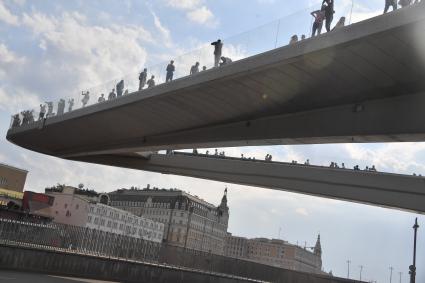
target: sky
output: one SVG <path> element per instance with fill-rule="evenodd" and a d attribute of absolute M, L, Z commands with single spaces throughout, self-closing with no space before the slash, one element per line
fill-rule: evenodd
<path fill-rule="evenodd" d="M 211 41 L 221 38 L 225 44 L 224 53 L 235 60 L 286 44 L 292 34 L 309 34 L 312 20 L 308 13 L 319 6 L 319 1 L 303 0 L 292 1 L 274 0 L 118 0 L 0 0 L 0 133 L 0 162 L 27 169 L 29 173 L 26 186 L 27 190 L 43 192 L 45 187 L 60 183 L 77 186 L 80 182 L 89 188 L 104 192 L 132 186 L 144 187 L 148 184 L 163 188 L 180 188 L 215 204 L 219 204 L 225 187 L 229 189 L 230 222 L 229 231 L 238 236 L 279 238 L 302 245 L 314 246 L 318 232 L 321 236 L 323 252 L 323 268 L 337 276 L 347 277 L 347 260 L 351 261 L 349 277 L 359 279 L 359 266 L 363 265 L 363 279 L 389 283 L 390 266 L 394 267 L 393 280 L 402 272 L 402 282 L 408 282 L 408 267 L 411 263 L 414 218 L 418 216 L 420 224 L 418 248 L 418 282 L 425 282 L 425 217 L 411 213 L 290 193 L 231 184 L 67 161 L 29 151 L 7 142 L 5 138 L 12 114 L 24 109 L 35 108 L 42 102 L 80 96 L 81 90 L 89 90 L 95 94 L 108 91 L 118 80 L 124 78 L 130 91 L 136 86 L 138 73 L 145 66 L 160 82 L 164 78 L 165 63 L 172 58 L 176 61 L 176 76 L 184 76 L 196 60 L 209 67 L 212 60 Z M 374 164 L 379 171 L 425 175 L 425 143 L 393 143 L 389 144 L 341 144 L 232 148 L 224 149 L 228 155 L 237 156 L 241 154 L 262 159 L 269 152 L 274 160 L 302 162 L 308 158 L 312 164 L 327 165 L 332 161 L 352 166 L 359 164 L 362 168 Z M 335 0 L 336 18 L 346 16 L 348 22 L 356 22 L 379 14 L 383 8 L 384 0 Z"/>

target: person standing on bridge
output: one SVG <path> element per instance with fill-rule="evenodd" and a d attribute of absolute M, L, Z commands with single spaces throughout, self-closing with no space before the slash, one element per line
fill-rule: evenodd
<path fill-rule="evenodd" d="M 108 96 L 108 100 L 111 100 L 116 98 L 115 89 L 112 89 Z"/>
<path fill-rule="evenodd" d="M 123 95 L 124 87 L 124 80 L 121 80 L 116 86 L 117 93 L 117 97 L 121 97 Z"/>
<path fill-rule="evenodd" d="M 83 96 L 83 97 L 81 101 L 82 101 L 82 107 L 85 107 L 87 104 L 90 98 L 90 94 L 89 91 L 83 92 L 83 90 L 81 95 Z"/>
<path fill-rule="evenodd" d="M 319 35 L 320 35 L 322 30 L 323 22 L 325 18 L 325 10 L 326 6 L 324 5 L 323 4 L 321 10 L 318 10 L 311 12 L 311 15 L 315 18 L 312 29 L 312 37 L 316 36 L 316 31 L 318 36 Z"/>
<path fill-rule="evenodd" d="M 339 21 L 337 23 L 332 30 L 332 31 L 334 30 L 345 26 L 345 22 L 346 18 L 345 17 L 341 17 Z"/>
<path fill-rule="evenodd" d="M 105 98 L 103 92 L 100 97 L 98 99 L 98 103 L 100 103 L 105 102 Z"/>
<path fill-rule="evenodd" d="M 46 111 L 46 105 L 44 104 L 40 104 L 39 120 L 42 120 L 44 118 Z"/>
<path fill-rule="evenodd" d="M 147 68 L 144 68 L 143 72 L 140 73 L 139 78 L 139 91 L 143 89 L 146 84 L 147 78 Z"/>
<path fill-rule="evenodd" d="M 219 65 L 220 59 L 222 55 L 222 50 L 223 44 L 219 38 L 217 41 L 211 43 L 214 47 L 214 67 L 218 67 Z"/>
<path fill-rule="evenodd" d="M 222 56 L 221 58 L 222 62 L 221 61 L 220 66 L 223 66 L 227 64 L 232 63 L 232 60 L 230 58 Z"/>
<path fill-rule="evenodd" d="M 385 3 L 384 14 L 387 13 L 390 7 L 390 5 L 393 9 L 393 11 L 397 10 L 397 0 L 385 0 Z"/>
<path fill-rule="evenodd" d="M 331 24 L 333 20 L 333 16 L 335 12 L 334 9 L 334 0 L 323 0 L 322 5 L 322 6 L 325 5 L 325 12 L 326 28 L 327 32 L 330 32 L 331 30 Z"/>
<path fill-rule="evenodd" d="M 173 74 L 175 70 L 174 62 L 172 59 L 168 65 L 167 64 L 166 73 L 166 82 L 171 82 L 173 79 Z"/>
<path fill-rule="evenodd" d="M 155 76 L 153 74 L 151 77 L 147 82 L 148 88 L 154 87 L 155 85 L 155 79 L 154 81 Z"/>
<path fill-rule="evenodd" d="M 199 62 L 196 62 L 195 65 L 192 66 L 190 70 L 190 75 L 193 75 L 199 73 Z"/>

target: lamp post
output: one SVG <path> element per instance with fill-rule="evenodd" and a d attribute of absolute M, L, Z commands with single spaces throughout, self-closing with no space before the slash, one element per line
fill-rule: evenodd
<path fill-rule="evenodd" d="M 413 227 L 414 231 L 414 242 L 413 261 L 413 265 L 409 266 L 410 282 L 411 283 L 415 283 L 416 269 L 416 248 L 417 234 L 417 230 L 419 227 L 417 220 L 417 217 L 415 220 L 415 223 Z"/>
<path fill-rule="evenodd" d="M 403 282 L 402 281 L 402 276 L 403 272 L 399 272 L 399 283 Z"/>
<path fill-rule="evenodd" d="M 350 276 L 350 265 L 351 261 L 349 260 L 347 260 L 347 267 L 348 265 L 347 273 L 347 277 L 349 280 Z"/>
<path fill-rule="evenodd" d="M 392 283 L 392 273 L 394 268 L 391 266 L 389 267 L 390 271 L 390 281 L 388 282 Z"/>
<path fill-rule="evenodd" d="M 359 266 L 360 270 L 360 275 L 359 279 L 361 282 L 362 278 L 362 271 L 364 266 L 362 265 Z"/>

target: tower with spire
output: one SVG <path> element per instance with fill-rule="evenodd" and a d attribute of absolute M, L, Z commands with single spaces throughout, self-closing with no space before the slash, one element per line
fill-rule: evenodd
<path fill-rule="evenodd" d="M 223 196 L 220 204 L 217 209 L 218 209 L 218 215 L 220 218 L 219 222 L 227 226 L 228 225 L 229 215 L 229 208 L 227 202 L 227 186 L 224 191 L 224 195 Z"/>
<path fill-rule="evenodd" d="M 320 235 L 319 233 L 317 239 L 314 249 L 314 254 L 318 255 L 320 258 L 322 254 L 321 242 L 320 239 Z"/>
<path fill-rule="evenodd" d="M 319 233 L 317 239 L 313 252 L 317 257 L 316 261 L 317 259 L 316 266 L 318 267 L 318 271 L 320 271 L 322 268 L 322 249 L 321 244 L 320 235 Z"/>

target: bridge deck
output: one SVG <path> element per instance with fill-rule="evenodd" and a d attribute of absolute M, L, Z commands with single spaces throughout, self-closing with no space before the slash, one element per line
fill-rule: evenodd
<path fill-rule="evenodd" d="M 425 177 L 366 171 L 358 171 L 347 169 L 343 169 L 277 162 L 256 161 L 244 159 L 190 154 L 177 153 L 171 155 L 153 154 L 148 158 L 137 155 L 101 155 L 86 157 L 76 157 L 75 160 L 90 162 L 127 168 L 206 179 L 231 183 L 261 187 L 335 199 L 399 209 L 425 214 Z"/>
<path fill-rule="evenodd" d="M 421 108 L 425 103 L 425 40 L 423 36 L 425 27 L 425 5 L 421 4 L 409 8 L 401 9 L 393 13 L 373 18 L 320 36 L 244 59 L 229 65 L 128 95 L 112 101 L 87 107 L 42 121 L 9 130 L 7 137 L 9 141 L 31 150 L 62 157 L 132 152 L 170 148 L 190 148 L 253 145 L 343 142 L 408 141 L 425 140 L 425 115 Z"/>

